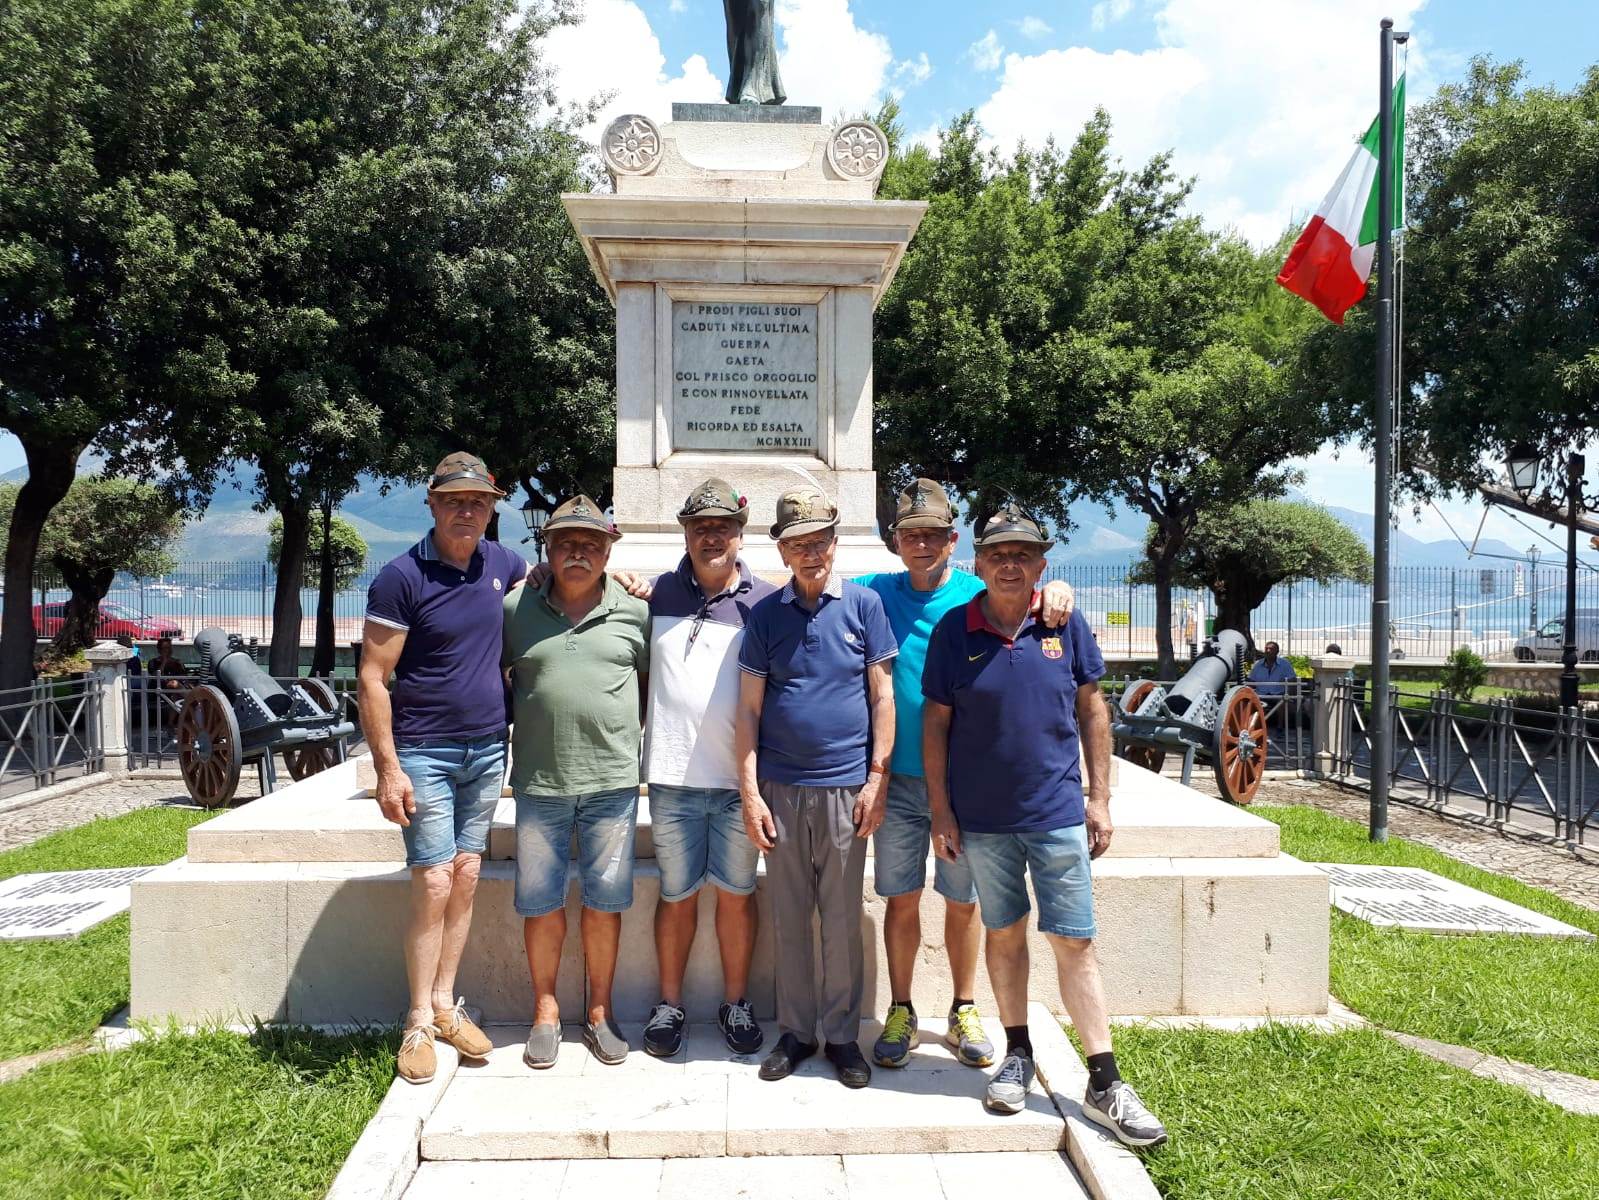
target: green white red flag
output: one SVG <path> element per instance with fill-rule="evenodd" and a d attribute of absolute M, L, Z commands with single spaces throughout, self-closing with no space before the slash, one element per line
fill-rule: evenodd
<path fill-rule="evenodd" d="M 1345 312 L 1365 296 L 1374 258 L 1379 227 L 1378 164 L 1380 121 L 1375 118 L 1346 167 L 1295 243 L 1277 277 L 1278 284 L 1311 302 L 1335 323 L 1342 324 Z M 1399 228 L 1403 222 L 1404 79 L 1402 75 L 1394 87 L 1391 129 L 1394 182 L 1390 229 Z"/>

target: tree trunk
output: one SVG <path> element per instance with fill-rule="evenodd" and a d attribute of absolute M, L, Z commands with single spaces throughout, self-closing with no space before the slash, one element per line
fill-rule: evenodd
<path fill-rule="evenodd" d="M 273 627 L 269 653 L 268 670 L 273 677 L 298 676 L 302 613 L 300 594 L 303 578 L 310 524 L 309 506 L 301 502 L 278 506 L 278 511 L 283 521 L 281 550 L 277 570 L 273 607 Z"/>
<path fill-rule="evenodd" d="M 115 569 L 87 571 L 62 558 L 53 558 L 53 562 L 61 574 L 71 593 L 65 618 L 53 641 L 54 648 L 59 655 L 66 656 L 87 648 L 98 641 L 99 607 L 115 578 Z"/>
<path fill-rule="evenodd" d="M 322 532 L 323 536 L 319 566 L 319 578 L 315 641 L 310 675 L 332 678 L 335 652 L 334 641 L 334 608 L 335 580 L 334 555 L 331 528 L 332 502 L 331 495 L 326 495 L 321 506 Z"/>
<path fill-rule="evenodd" d="M 0 689 L 26 687 L 32 680 L 36 637 L 32 616 L 34 575 L 39 543 L 46 518 L 69 491 L 83 445 L 76 443 L 31 444 L 23 440 L 30 476 L 18 491 L 5 552 L 5 595 L 3 613 L 0 617 Z"/>
<path fill-rule="evenodd" d="M 1272 584 L 1268 582 L 1263 588 L 1259 581 L 1251 578 L 1237 579 L 1219 579 L 1211 581 L 1211 589 L 1217 601 L 1217 629 L 1232 629 L 1245 635 L 1250 656 L 1255 656 L 1256 646 L 1252 633 L 1252 614 L 1269 594 Z"/>
<path fill-rule="evenodd" d="M 1156 605 L 1157 679 L 1172 680 L 1177 678 L 1177 670 L 1171 630 L 1172 618 L 1172 556 L 1151 556 L 1156 593 Z"/>

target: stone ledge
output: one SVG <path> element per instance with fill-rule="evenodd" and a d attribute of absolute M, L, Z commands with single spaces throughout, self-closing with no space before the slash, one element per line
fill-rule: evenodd
<path fill-rule="evenodd" d="M 822 112 L 820 106 L 789 105 L 702 103 L 673 102 L 671 112 L 673 122 L 697 122 L 775 124 L 820 124 Z"/>

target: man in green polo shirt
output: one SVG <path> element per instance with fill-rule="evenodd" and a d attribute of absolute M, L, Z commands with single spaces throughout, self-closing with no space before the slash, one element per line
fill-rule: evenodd
<path fill-rule="evenodd" d="M 535 1017 L 523 1058 L 530 1067 L 552 1067 L 562 1038 L 556 983 L 566 923 L 567 862 L 575 830 L 582 886 L 582 939 L 588 982 L 583 1038 L 596 1059 L 611 1065 L 624 1060 L 630 1046 L 611 1014 L 611 988 L 615 973 L 622 911 L 631 906 L 635 823 L 638 797 L 642 680 L 648 669 L 650 637 L 648 603 L 631 597 L 604 573 L 613 542 L 621 536 L 592 499 L 580 495 L 558 506 L 545 528 L 552 572 L 540 585 L 518 588 L 505 601 L 503 665 L 508 669 L 513 697 L 511 782 L 516 802 L 517 850 L 515 908 L 524 918 L 524 937 L 535 1001 Z"/>

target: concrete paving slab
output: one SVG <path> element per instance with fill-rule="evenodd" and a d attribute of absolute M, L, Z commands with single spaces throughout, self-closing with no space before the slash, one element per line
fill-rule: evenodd
<path fill-rule="evenodd" d="M 558 1200 L 562 1184 L 570 1166 L 567 1160 L 422 1162 L 403 1200 Z"/>
<path fill-rule="evenodd" d="M 931 1160 L 945 1200 L 990 1200 L 1001 1190 L 1008 1194 L 1057 1200 L 1087 1200 L 1089 1194 L 1064 1155 L 1059 1152 L 1044 1153 L 975 1153 L 934 1155 Z M 852 1196 L 867 1197 L 872 1193 L 852 1192 Z"/>
<path fill-rule="evenodd" d="M 569 1165 L 558 1196 L 547 1192 L 548 1200 L 603 1200 L 607 1198 L 643 1198 L 658 1195 L 664 1165 L 668 1160 L 657 1158 L 623 1159 L 622 1158 L 577 1160 Z"/>
<path fill-rule="evenodd" d="M 422 1131 L 422 1156 L 427 1159 L 482 1159 L 716 1156 L 725 1152 L 727 1081 L 717 1077 L 628 1075 L 564 1077 L 557 1080 L 459 1075 Z"/>
<path fill-rule="evenodd" d="M 843 1163 L 839 1157 L 807 1155 L 778 1159 L 727 1158 L 708 1160 L 675 1159 L 663 1165 L 658 1200 L 851 1200 Z"/>

